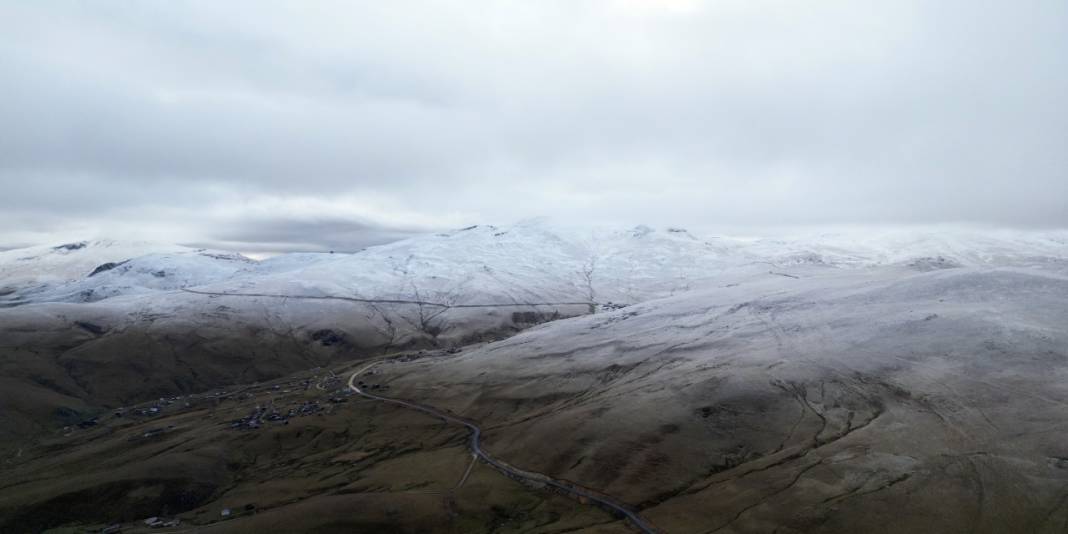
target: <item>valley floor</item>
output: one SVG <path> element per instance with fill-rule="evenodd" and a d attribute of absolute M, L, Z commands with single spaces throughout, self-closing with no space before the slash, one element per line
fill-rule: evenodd
<path fill-rule="evenodd" d="M 352 374 L 354 367 L 346 364 L 333 370 L 315 369 L 272 382 L 252 384 L 131 407 L 125 413 L 102 416 L 94 426 L 68 429 L 21 448 L 3 461 L 0 490 L 0 514 L 3 532 L 82 532 L 120 524 L 123 532 L 259 532 L 266 531 L 372 532 L 627 532 L 624 522 L 603 511 L 533 485 L 514 481 L 470 454 L 467 429 L 428 414 L 355 395 L 342 378 Z M 153 517 L 175 526 L 150 528 L 144 521 Z M 445 356 L 414 353 L 398 355 L 398 359 Z M 366 362 L 352 364 L 362 369 Z"/>

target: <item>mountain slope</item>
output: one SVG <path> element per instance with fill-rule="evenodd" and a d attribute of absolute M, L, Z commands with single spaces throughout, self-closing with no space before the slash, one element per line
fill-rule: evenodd
<path fill-rule="evenodd" d="M 89 302 L 122 295 L 173 289 L 228 278 L 240 270 L 252 268 L 254 262 L 238 254 L 151 243 L 96 240 L 46 247 L 36 247 L 0 252 L 0 307 L 40 302 Z"/>
<path fill-rule="evenodd" d="M 212 418 L 213 410 L 174 416 L 183 428 L 154 446 L 154 416 L 132 419 L 106 415 L 114 408 L 241 383 L 272 399 L 279 395 L 318 396 L 323 367 L 367 366 L 360 360 L 410 349 L 438 348 L 428 354 L 405 353 L 365 378 L 397 397 L 435 406 L 479 422 L 484 448 L 503 461 L 612 495 L 668 532 L 1061 532 L 1068 518 L 1063 489 L 1068 483 L 1068 332 L 1068 256 L 1063 233 L 889 232 L 877 234 L 828 234 L 786 239 L 699 238 L 681 229 L 571 230 L 536 221 L 505 228 L 477 227 L 392 243 L 353 254 L 294 254 L 262 261 L 202 250 L 96 242 L 75 248 L 41 248 L 2 256 L 0 286 L 12 288 L 0 315 L 0 457 L 17 465 L 24 448 L 30 459 L 0 501 L 28 526 L 69 502 L 119 502 L 123 518 L 134 520 L 168 502 L 188 510 L 193 489 L 199 503 L 211 502 L 230 481 L 287 472 L 295 459 L 309 471 L 297 487 L 332 492 L 345 483 L 372 492 L 384 486 L 410 489 L 392 467 L 371 478 L 320 455 L 320 438 L 299 425 L 273 427 L 269 434 L 242 433 Z M 329 426 L 359 430 L 328 433 L 331 451 L 360 457 L 365 435 L 380 443 L 381 462 L 446 447 L 467 461 L 461 429 L 423 452 L 424 436 L 438 436 L 441 423 L 418 413 L 403 414 L 429 433 L 416 435 L 405 422 L 384 439 L 378 422 L 396 421 L 396 413 L 353 402 L 380 421 L 334 418 Z M 157 499 L 141 499 L 132 489 L 157 482 L 152 464 L 131 463 L 128 470 L 112 472 L 79 444 L 102 436 L 92 446 L 176 466 L 188 465 L 183 432 L 199 436 L 203 469 L 166 482 Z M 52 453 L 62 449 L 68 471 L 95 475 L 54 482 Z M 241 469 L 223 474 L 216 439 L 228 442 Z M 274 471 L 262 472 L 258 453 L 244 454 L 251 442 L 272 452 Z M 287 392 L 262 383 L 282 376 L 304 388 Z M 102 428 L 83 433 L 76 425 L 103 413 Z M 88 505 L 69 517 L 108 519 Z M 261 410 L 261 400 L 241 395 L 242 410 Z M 273 501 L 284 516 L 290 493 Z M 279 435 L 300 448 L 278 449 Z M 133 437 L 110 432 L 133 425 Z M 122 495 L 100 501 L 103 490 Z"/>
<path fill-rule="evenodd" d="M 1068 479 L 1068 330 L 1068 277 L 1017 270 L 964 268 L 925 273 L 891 271 L 766 279 L 645 303 L 614 312 L 547 324 L 448 360 L 389 365 L 374 379 L 390 386 L 391 394 L 443 408 L 481 423 L 487 449 L 509 462 L 621 497 L 667 532 L 1010 532 L 1061 532 L 1068 517 L 1063 491 Z"/>
<path fill-rule="evenodd" d="M 334 361 L 421 347 L 449 347 L 502 338 L 539 323 L 710 288 L 816 277 L 828 281 L 880 270 L 901 278 L 915 273 L 960 268 L 985 269 L 1008 266 L 1040 272 L 1063 271 L 1068 255 L 1063 233 L 888 232 L 863 239 L 852 233 L 789 239 L 700 238 L 682 229 L 582 229 L 559 227 L 543 221 L 530 221 L 507 227 L 481 226 L 401 241 L 352 254 L 292 254 L 257 262 L 238 255 L 189 248 L 99 241 L 0 253 L 0 286 L 10 293 L 0 301 L 0 352 L 0 367 L 9 405 L 0 433 L 10 436 L 77 421 L 96 411 L 137 400 L 274 377 Z"/>
<path fill-rule="evenodd" d="M 131 257 L 156 252 L 176 252 L 184 247 L 161 245 L 146 243 L 126 243 L 106 240 L 76 242 L 52 246 L 43 246 L 15 249 L 0 252 L 0 285 L 9 290 L 51 283 L 60 283 L 85 277 L 95 268 L 104 263 L 121 261 Z"/>

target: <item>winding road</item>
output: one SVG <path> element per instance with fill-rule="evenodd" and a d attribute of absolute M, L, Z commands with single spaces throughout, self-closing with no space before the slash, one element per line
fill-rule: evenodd
<path fill-rule="evenodd" d="M 449 414 L 435 408 L 409 401 L 376 395 L 361 390 L 356 384 L 356 378 L 385 360 L 381 360 L 369 364 L 353 373 L 349 378 L 348 387 L 357 394 L 367 398 L 416 410 L 455 424 L 463 425 L 470 433 L 469 446 L 474 456 L 484 461 L 490 466 L 511 478 L 551 487 L 570 497 L 594 504 L 620 517 L 624 518 L 640 531 L 649 534 L 654 534 L 658 532 L 650 523 L 636 512 L 615 500 L 583 488 L 574 486 L 539 473 L 524 471 L 509 465 L 493 457 L 481 447 L 482 429 L 474 423 Z"/>
<path fill-rule="evenodd" d="M 550 487 L 565 495 L 587 503 L 592 503 L 626 520 L 640 531 L 649 534 L 654 534 L 658 532 L 649 522 L 634 511 L 612 498 L 552 478 L 542 474 L 521 470 L 495 458 L 481 448 L 482 429 L 472 422 L 448 414 L 438 409 L 413 402 L 371 394 L 360 389 L 355 382 L 356 378 L 386 360 L 380 360 L 369 364 L 351 375 L 347 386 L 356 393 L 366 398 L 417 410 L 437 418 L 466 427 L 470 433 L 469 446 L 474 457 L 482 460 L 492 467 L 510 478 Z M 445 309 L 460 308 L 493 308 L 525 306 L 597 305 L 590 301 L 567 302 L 530 302 L 471 304 L 447 304 L 417 300 L 393 299 L 374 299 L 336 296 L 286 295 L 263 293 L 237 293 L 215 292 L 182 288 L 183 292 L 209 296 L 240 297 L 255 297 L 320 300 L 337 300 L 361 303 L 417 305 L 437 307 Z M 470 472 L 470 465 L 460 484 L 465 481 Z"/>

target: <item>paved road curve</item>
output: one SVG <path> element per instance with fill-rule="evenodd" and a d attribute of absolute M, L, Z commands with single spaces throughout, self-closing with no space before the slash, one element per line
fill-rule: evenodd
<path fill-rule="evenodd" d="M 481 448 L 481 428 L 472 422 L 453 416 L 429 406 L 403 400 L 375 395 L 361 390 L 355 383 L 356 378 L 381 362 L 381 361 L 370 364 L 353 373 L 348 382 L 348 387 L 356 393 L 367 398 L 401 406 L 423 412 L 451 423 L 462 425 L 470 431 L 469 447 L 474 455 L 510 478 L 551 486 L 566 495 L 586 500 L 627 519 L 632 525 L 642 532 L 649 534 L 654 534 L 658 532 L 649 522 L 627 507 L 608 497 L 558 481 L 542 474 L 524 471 L 497 460 Z"/>

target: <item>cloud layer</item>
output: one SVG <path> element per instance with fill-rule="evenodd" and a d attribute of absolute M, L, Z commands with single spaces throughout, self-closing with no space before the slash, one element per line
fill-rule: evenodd
<path fill-rule="evenodd" d="M 965 222 L 1015 226 L 1068 226 L 1068 4 L 1057 0 L 1026 2 L 858 2 L 582 0 L 553 2 L 293 2 L 7 3 L 0 5 L 0 186 L 0 245 L 83 237 L 91 234 L 217 244 L 249 250 L 351 248 L 436 228 L 545 215 L 576 222 L 621 222 L 740 228 L 811 224 Z"/>

